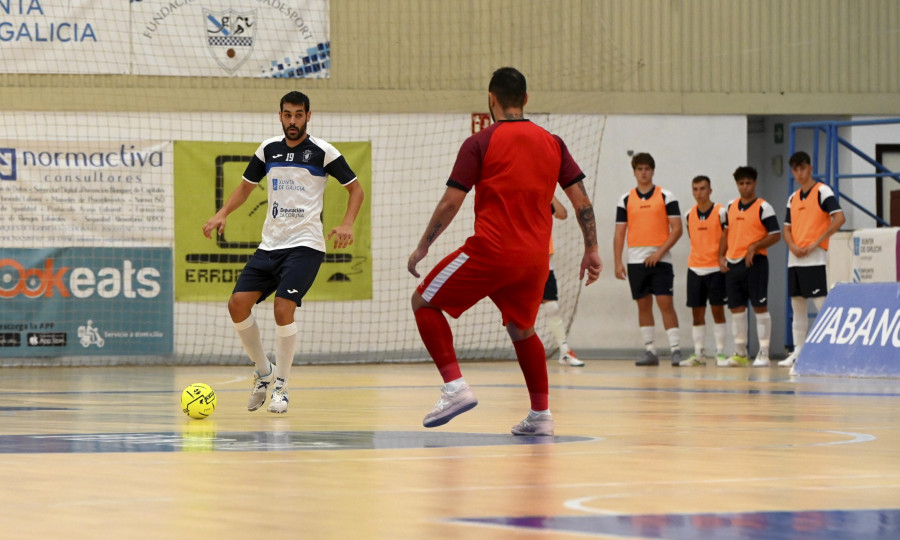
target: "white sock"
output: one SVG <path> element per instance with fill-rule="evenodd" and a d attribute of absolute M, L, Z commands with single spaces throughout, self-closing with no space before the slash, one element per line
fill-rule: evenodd
<path fill-rule="evenodd" d="M 286 386 L 289 377 L 295 350 L 298 330 L 296 324 L 293 322 L 283 326 L 276 326 L 275 357 L 276 364 L 275 369 L 276 379 L 281 379 Z"/>
<path fill-rule="evenodd" d="M 735 350 L 735 354 L 746 357 L 747 353 L 748 316 L 748 312 L 746 310 L 740 313 L 733 313 L 732 320 L 732 330 Z"/>
<path fill-rule="evenodd" d="M 756 313 L 756 321 L 758 338 L 761 354 L 768 355 L 769 351 L 771 331 L 771 316 L 768 311 L 763 313 Z"/>
<path fill-rule="evenodd" d="M 724 354 L 725 348 L 726 339 L 727 331 L 727 323 L 717 323 L 713 326 L 716 345 L 716 354 Z"/>
<path fill-rule="evenodd" d="M 655 341 L 654 335 L 655 335 L 655 326 L 641 326 L 640 329 L 642 339 L 646 350 L 652 352 L 650 353 L 656 354 Z"/>
<path fill-rule="evenodd" d="M 561 354 L 564 354 L 568 352 L 567 338 L 564 326 L 564 322 L 560 316 L 560 309 L 557 301 L 549 301 L 541 304 L 541 309 L 545 312 L 547 319 L 549 329 L 551 333 L 555 338 Z"/>
<path fill-rule="evenodd" d="M 824 297 L 816 297 L 812 298 L 813 303 L 816 309 L 817 313 L 821 311 L 824 305 L 826 297 L 822 296 Z"/>
<path fill-rule="evenodd" d="M 670 346 L 670 350 L 673 351 L 680 350 L 680 332 L 678 327 L 666 329 L 666 332 Z"/>
<path fill-rule="evenodd" d="M 246 320 L 236 323 L 232 323 L 241 341 L 243 347 L 246 353 L 256 366 L 256 370 L 263 378 L 273 370 L 270 362 L 266 356 L 263 346 L 258 325 L 254 316 L 252 314 Z"/>
<path fill-rule="evenodd" d="M 794 345 L 794 352 L 799 353 L 807 336 L 809 323 L 808 311 L 808 303 L 806 298 L 799 296 L 795 296 L 790 299 L 793 312 L 792 327 L 792 334 Z"/>
<path fill-rule="evenodd" d="M 532 409 L 529 412 L 529 417 L 535 418 L 539 416 L 551 416 L 550 410 L 549 409 L 541 411 L 536 411 Z"/>
<path fill-rule="evenodd" d="M 458 379 L 448 382 L 444 384 L 444 390 L 449 393 L 455 393 L 466 384 L 466 382 L 463 377 L 458 378 Z"/>
<path fill-rule="evenodd" d="M 694 346 L 694 352 L 699 356 L 704 354 L 704 347 L 706 335 L 706 325 L 704 324 L 702 325 L 698 325 L 692 326 L 692 335 Z"/>

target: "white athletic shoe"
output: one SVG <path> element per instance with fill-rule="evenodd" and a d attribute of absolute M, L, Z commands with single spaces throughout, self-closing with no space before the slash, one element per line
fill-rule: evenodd
<path fill-rule="evenodd" d="M 280 385 L 276 382 L 275 388 L 272 394 L 269 406 L 267 410 L 271 413 L 286 413 L 287 411 L 289 400 L 288 393 L 286 385 L 282 384 Z M 277 382 L 283 382 L 280 378 Z"/>
<path fill-rule="evenodd" d="M 566 365 L 574 367 L 581 367 L 586 364 L 584 362 L 577 358 L 576 354 L 569 348 L 568 352 L 560 356 L 559 361 L 560 365 Z"/>
<path fill-rule="evenodd" d="M 796 348 L 788 357 L 776 364 L 781 367 L 793 367 L 799 354 L 799 352 Z"/>
<path fill-rule="evenodd" d="M 254 371 L 254 384 L 247 404 L 248 411 L 254 411 L 258 409 L 264 404 L 267 397 L 267 393 L 269 386 L 274 380 L 274 375 L 273 368 L 271 365 L 269 372 L 266 376 L 262 376 L 256 371 Z"/>
<path fill-rule="evenodd" d="M 751 367 L 767 367 L 771 365 L 771 362 L 767 353 L 760 351 L 753 362 Z"/>

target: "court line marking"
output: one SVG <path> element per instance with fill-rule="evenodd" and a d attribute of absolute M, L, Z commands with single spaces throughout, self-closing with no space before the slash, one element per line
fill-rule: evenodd
<path fill-rule="evenodd" d="M 696 394 L 733 394 L 811 397 L 833 396 L 854 397 L 900 397 L 900 392 L 866 392 L 799 390 L 760 390 L 752 389 L 746 390 L 712 389 L 667 388 L 599 386 L 551 385 L 550 389 L 561 390 L 594 391 L 646 392 Z M 137 390 L 133 389 L 100 390 L 46 391 L 19 391 L 0 388 L 0 398 L 4 395 L 14 396 L 41 395 L 70 395 L 93 394 L 111 395 L 118 394 L 163 394 L 180 393 L 182 389 Z M 292 387 L 295 391 L 372 390 L 410 390 L 427 389 L 432 390 L 436 387 L 429 385 L 379 385 L 375 386 L 340 386 Z M 525 384 L 479 384 L 474 388 L 524 388 Z M 212 384 L 212 386 L 230 384 L 248 379 L 243 376 L 235 379 Z M 217 393 L 236 392 L 246 392 L 245 388 L 216 389 Z"/>
<path fill-rule="evenodd" d="M 597 515 L 633 515 L 617 510 L 593 508 L 584 504 L 589 501 L 604 499 L 620 499 L 646 496 L 646 492 L 636 492 L 632 493 L 614 493 L 576 498 L 566 501 L 563 505 L 566 509 Z M 836 490 L 870 490 L 874 487 L 881 489 L 888 489 L 900 487 L 899 483 L 885 485 L 881 484 L 876 486 L 868 485 L 860 485 L 838 486 L 831 485 L 825 486 L 789 486 L 782 488 L 786 491 L 792 490 L 797 491 L 825 491 L 832 492 Z M 679 484 L 673 484 L 672 487 L 683 487 L 692 492 L 696 492 L 697 485 L 709 482 L 684 481 Z M 693 515 L 701 513 L 744 513 L 738 512 L 703 511 L 705 512 L 663 512 L 667 515 Z M 723 487 L 718 489 L 704 490 L 706 496 L 715 493 L 734 493 L 734 489 Z M 791 512 L 801 512 L 810 510 L 787 510 Z M 741 479 L 740 482 L 753 481 L 752 479 Z M 781 512 L 785 510 L 777 510 Z"/>

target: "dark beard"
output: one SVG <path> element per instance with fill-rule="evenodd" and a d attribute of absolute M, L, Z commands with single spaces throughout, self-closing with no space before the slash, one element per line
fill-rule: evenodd
<path fill-rule="evenodd" d="M 298 130 L 298 135 L 292 137 L 289 133 L 289 128 L 283 128 L 284 133 L 287 140 L 294 141 L 302 139 L 306 132 L 306 128 L 298 128 L 295 126 L 290 126 Z"/>

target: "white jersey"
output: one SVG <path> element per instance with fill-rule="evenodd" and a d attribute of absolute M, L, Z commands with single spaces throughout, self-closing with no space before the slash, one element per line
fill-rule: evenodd
<path fill-rule="evenodd" d="M 264 140 L 254 154 L 243 175 L 245 181 L 258 184 L 264 176 L 268 178 L 268 211 L 259 248 L 267 251 L 304 246 L 324 252 L 326 247 L 321 220 L 324 192 L 328 174 L 344 185 L 356 180 L 356 176 L 337 149 L 326 141 L 309 136 L 296 147 L 288 147 L 283 136 Z"/>

